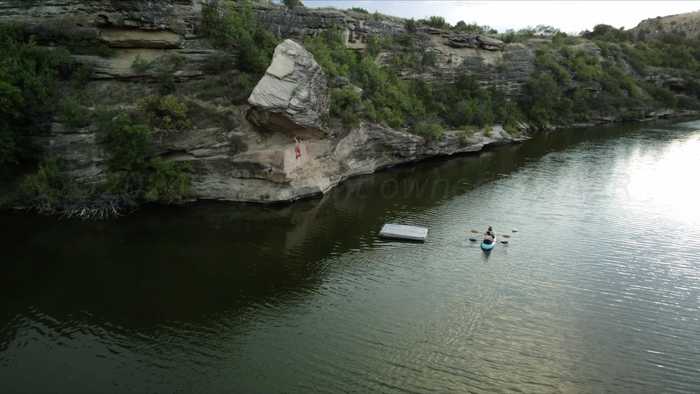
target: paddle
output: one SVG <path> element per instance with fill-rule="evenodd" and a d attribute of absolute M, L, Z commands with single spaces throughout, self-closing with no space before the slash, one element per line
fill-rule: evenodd
<path fill-rule="evenodd" d="M 500 237 L 505 238 L 510 238 L 513 236 L 505 234 L 501 234 Z M 471 237 L 468 239 L 472 242 L 477 242 L 478 240 L 477 238 Z M 500 243 L 505 245 L 510 243 L 509 242 L 508 240 L 507 240 L 501 240 Z M 481 233 L 480 231 L 472 229 L 471 232 L 476 234 Z M 514 229 L 511 231 L 514 233 L 518 232 L 518 230 Z"/>

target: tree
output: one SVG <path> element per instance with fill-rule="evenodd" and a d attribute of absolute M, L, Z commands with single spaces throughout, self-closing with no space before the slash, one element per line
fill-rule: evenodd
<path fill-rule="evenodd" d="M 206 6 L 203 10 L 202 30 L 205 34 L 217 48 L 229 50 L 235 48 L 238 54 L 237 67 L 243 71 L 255 74 L 263 74 L 269 65 L 276 45 L 278 41 L 273 34 L 258 23 L 250 2 L 246 0 L 236 5 L 231 4 L 227 7 L 221 8 L 215 3 Z"/>
<path fill-rule="evenodd" d="M 30 159 L 32 149 L 30 136 L 44 128 L 55 108 L 58 101 L 58 80 L 69 78 L 75 68 L 66 49 L 49 50 L 38 46 L 18 27 L 0 25 L 0 51 L 3 55 L 0 59 L 0 170 L 11 164 L 16 164 L 26 159 Z"/>
<path fill-rule="evenodd" d="M 459 21 L 455 26 L 455 30 L 462 32 L 478 34 L 483 34 L 487 29 L 476 24 L 477 23 L 472 23 L 468 24 L 463 21 Z"/>
<path fill-rule="evenodd" d="M 447 24 L 444 18 L 440 16 L 431 16 L 426 20 L 424 20 L 424 23 L 429 26 L 436 28 L 442 28 L 447 26 Z"/>
<path fill-rule="evenodd" d="M 413 33 L 415 33 L 417 30 L 417 26 L 416 21 L 412 18 L 405 21 L 405 28 L 408 32 Z"/>
<path fill-rule="evenodd" d="M 304 5 L 301 0 L 283 0 L 283 3 L 287 8 L 292 9 L 300 7 L 304 7 Z"/>

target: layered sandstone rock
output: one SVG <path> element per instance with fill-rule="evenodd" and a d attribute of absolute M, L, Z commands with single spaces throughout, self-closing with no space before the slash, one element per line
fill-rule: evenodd
<path fill-rule="evenodd" d="M 301 129 L 314 130 L 323 130 L 323 118 L 328 115 L 330 102 L 327 81 L 325 74 L 310 52 L 293 40 L 287 39 L 276 47 L 272 62 L 263 78 L 257 84 L 248 100 L 252 107 L 250 119 L 259 126 L 271 131 L 294 132 Z"/>
<path fill-rule="evenodd" d="M 406 132 L 366 122 L 350 131 L 323 125 L 329 111 L 327 78 L 311 54 L 296 41 L 284 40 L 275 51 L 273 62 L 249 98 L 249 105 L 230 99 L 238 76 L 234 68 L 236 55 L 213 50 L 197 33 L 202 2 L 198 0 L 114 1 L 41 0 L 28 5 L 20 1 L 0 1 L 0 22 L 21 22 L 34 32 L 41 45 L 58 46 L 74 39 L 107 46 L 111 51 L 109 57 L 91 53 L 74 53 L 74 58 L 93 67 L 92 78 L 80 90 L 87 98 L 83 110 L 87 119 L 102 109 L 132 112 L 141 98 L 159 94 L 163 69 L 169 69 L 175 93 L 187 105 L 191 126 L 181 131 L 154 131 L 153 154 L 164 159 L 188 163 L 191 169 L 193 199 L 216 199 L 217 201 L 284 202 L 326 192 L 347 178 L 430 157 L 477 151 L 490 144 L 506 143 L 517 139 L 499 128 L 487 132 L 484 129 L 466 139 L 463 132 L 448 131 L 443 138 L 433 141 Z M 303 37 L 335 26 L 345 30 L 348 46 L 361 49 L 368 34 L 395 34 L 404 32 L 402 20 L 386 19 L 370 20 L 366 15 L 331 10 L 287 10 L 285 7 L 256 6 L 260 21 L 282 37 Z M 105 156 L 95 122 L 76 128 L 59 115 L 53 121 L 51 127 L 37 132 L 36 141 L 48 154 L 64 158 L 70 176 L 81 182 L 103 182 L 106 175 Z M 426 36 L 426 47 L 438 52 L 438 64 L 433 73 L 436 78 L 451 78 L 469 59 L 479 59 L 473 70 L 492 76 L 497 83 L 520 81 L 528 75 L 528 65 L 532 62 L 529 47 L 507 45 L 502 50 L 487 50 L 480 43 L 478 48 L 453 48 L 448 46 L 448 36 Z M 303 136 L 298 158 L 294 136 Z M 507 63 L 500 74 L 495 71 L 501 62 Z M 497 75 L 510 80 L 498 82 Z M 150 67 L 136 67 L 137 64 L 149 64 Z"/>

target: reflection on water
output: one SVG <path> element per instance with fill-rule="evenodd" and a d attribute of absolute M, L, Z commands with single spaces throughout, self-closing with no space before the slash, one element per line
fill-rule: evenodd
<path fill-rule="evenodd" d="M 207 203 L 183 208 L 150 208 L 110 223 L 85 223 L 6 213 L 0 214 L 6 232 L 0 241 L 4 254 L 0 287 L 0 392 L 287 392 L 291 391 L 478 392 L 521 390 L 528 392 L 695 392 L 700 385 L 700 237 L 700 187 L 695 173 L 700 166 L 700 122 L 646 127 L 615 127 L 546 134 L 521 145 L 503 147 L 478 155 L 429 162 L 352 180 L 320 199 L 273 207 Z M 388 221 L 430 226 L 429 241 L 422 245 L 377 240 L 376 232 Z M 489 257 L 468 239 L 470 229 L 484 230 L 490 223 L 498 232 L 512 234 L 510 245 L 498 245 Z"/>
<path fill-rule="evenodd" d="M 656 209 L 662 209 L 676 220 L 685 221 L 691 224 L 700 224 L 700 211 L 698 207 L 700 192 L 700 184 L 697 173 L 700 154 L 700 135 L 695 135 L 685 139 L 672 142 L 660 152 L 641 148 L 635 151 L 630 157 L 627 170 L 629 178 L 626 187 L 626 202 L 635 204 L 652 206 Z"/>

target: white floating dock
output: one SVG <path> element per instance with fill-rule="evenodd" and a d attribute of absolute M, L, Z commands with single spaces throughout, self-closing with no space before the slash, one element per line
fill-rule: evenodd
<path fill-rule="evenodd" d="M 385 224 L 382 228 L 379 235 L 384 238 L 399 239 L 424 242 L 426 240 L 428 233 L 428 229 L 423 227 L 394 224 Z"/>

